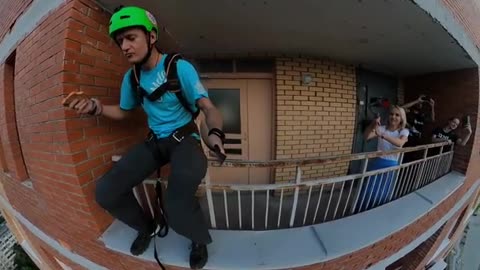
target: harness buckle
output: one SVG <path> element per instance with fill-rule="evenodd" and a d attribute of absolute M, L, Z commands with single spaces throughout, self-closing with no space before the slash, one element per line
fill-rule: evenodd
<path fill-rule="evenodd" d="M 153 133 L 152 131 L 147 135 L 146 142 L 150 142 L 154 141 L 156 137 L 155 133 Z"/>
<path fill-rule="evenodd" d="M 175 131 L 172 135 L 172 136 L 176 142 L 177 141 L 179 144 L 184 138 L 184 136 L 178 137 L 177 136 L 178 131 Z"/>

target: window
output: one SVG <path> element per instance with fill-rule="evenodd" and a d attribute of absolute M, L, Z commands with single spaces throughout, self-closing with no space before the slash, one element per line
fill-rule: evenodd
<path fill-rule="evenodd" d="M 217 89 L 213 88 L 208 90 L 209 92 L 209 96 L 212 101 L 220 111 L 223 117 L 223 129 L 226 134 L 226 146 L 225 148 L 226 154 L 232 155 L 242 155 L 241 142 L 242 144 L 241 137 L 242 132 L 241 119 L 240 93 L 240 89 Z"/>
<path fill-rule="evenodd" d="M 240 106 L 240 91 L 237 89 L 209 89 L 209 96 L 214 103 L 221 112 L 224 119 L 224 133 L 241 133 Z"/>

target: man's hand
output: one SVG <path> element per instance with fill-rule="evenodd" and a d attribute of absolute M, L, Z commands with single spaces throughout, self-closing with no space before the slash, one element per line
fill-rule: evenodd
<path fill-rule="evenodd" d="M 472 132 L 473 132 L 470 124 L 466 124 L 464 128 L 470 135 Z"/>
<path fill-rule="evenodd" d="M 426 95 L 420 95 L 417 100 L 418 103 L 421 103 L 425 101 L 425 99 Z"/>
<path fill-rule="evenodd" d="M 433 108 L 435 104 L 435 101 L 432 99 L 431 98 L 428 102 Z"/>
<path fill-rule="evenodd" d="M 95 107 L 95 104 L 93 100 L 87 99 L 89 100 L 83 99 L 74 99 L 69 105 L 68 107 L 71 109 L 76 110 L 78 114 L 87 114 L 92 113 Z"/>
<path fill-rule="evenodd" d="M 218 146 L 220 150 L 221 153 L 225 155 L 225 152 L 221 138 L 214 134 L 212 134 L 208 136 L 208 142 L 207 142 L 210 147 L 215 148 L 215 146 Z"/>
<path fill-rule="evenodd" d="M 63 99 L 62 104 L 64 106 L 77 111 L 78 114 L 83 114 L 100 115 L 102 111 L 102 105 L 99 100 L 90 98 L 82 92 L 77 92 L 75 91 L 70 93 L 67 97 Z"/>
<path fill-rule="evenodd" d="M 374 130 L 376 135 L 379 137 L 381 137 L 383 135 L 380 129 L 380 126 L 377 125 Z"/>

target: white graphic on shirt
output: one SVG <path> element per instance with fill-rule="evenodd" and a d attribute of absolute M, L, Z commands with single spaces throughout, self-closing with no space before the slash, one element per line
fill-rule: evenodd
<path fill-rule="evenodd" d="M 154 91 L 164 83 L 165 83 L 166 79 L 166 75 L 165 71 L 161 71 L 163 72 L 157 72 L 157 76 L 155 80 L 153 80 L 151 84 L 150 91 L 152 93 Z M 156 102 L 161 102 L 163 98 L 163 96 L 156 100 Z"/>
<path fill-rule="evenodd" d="M 447 135 L 441 134 L 443 133 L 439 133 L 435 135 L 437 136 L 437 138 L 445 140 L 450 140 L 450 137 Z"/>
<path fill-rule="evenodd" d="M 423 121 L 419 121 L 416 119 L 414 119 L 414 124 L 420 125 L 424 125 L 424 122 Z"/>

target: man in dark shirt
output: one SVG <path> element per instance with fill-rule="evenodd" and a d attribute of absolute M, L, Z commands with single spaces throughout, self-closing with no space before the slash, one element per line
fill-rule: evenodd
<path fill-rule="evenodd" d="M 403 147 L 412 147 L 417 146 L 423 144 L 426 139 L 423 135 L 424 127 L 427 122 L 435 122 L 435 114 L 434 107 L 435 103 L 433 99 L 429 98 L 422 94 L 419 98 L 413 101 L 402 106 L 407 112 L 407 128 L 409 129 L 410 133 L 408 141 Z M 405 153 L 403 160 L 405 162 L 409 162 L 421 158 L 421 152 L 417 151 Z M 428 103 L 430 106 L 430 110 L 428 114 L 424 112 L 424 103 Z"/>
<path fill-rule="evenodd" d="M 464 128 L 463 126 L 464 133 L 462 137 L 458 136 L 456 131 L 461 121 L 457 118 L 451 118 L 446 126 L 442 127 L 438 127 L 433 130 L 432 135 L 431 142 L 434 143 L 448 141 L 450 141 L 457 145 L 465 146 L 469 139 L 472 133 L 472 129 L 469 122 L 464 123 Z M 428 156 L 432 156 L 440 154 L 440 147 L 436 147 L 428 150 Z M 451 146 L 443 146 L 443 152 L 450 151 Z"/>
<path fill-rule="evenodd" d="M 407 119 L 408 127 L 410 130 L 410 137 L 422 138 L 422 134 L 424 127 L 427 122 L 435 122 L 435 114 L 434 107 L 435 103 L 433 99 L 429 98 L 423 95 L 417 99 L 409 103 L 403 105 L 402 107 L 406 110 L 407 114 Z M 425 113 L 424 108 L 424 103 L 428 103 L 430 105 L 430 109 L 429 114 Z"/>
<path fill-rule="evenodd" d="M 458 138 L 458 137 L 454 132 L 454 130 L 448 128 L 446 132 L 444 129 L 445 128 L 438 127 L 432 131 L 432 141 L 448 141 L 456 142 Z"/>
<path fill-rule="evenodd" d="M 452 141 L 454 143 L 458 145 L 465 146 L 469 139 L 472 133 L 472 129 L 470 123 L 467 122 L 464 126 L 465 133 L 462 138 L 456 135 L 455 131 L 460 124 L 460 120 L 457 118 L 451 118 L 446 126 L 442 127 L 438 127 L 433 130 L 432 135 L 432 142 Z"/>

